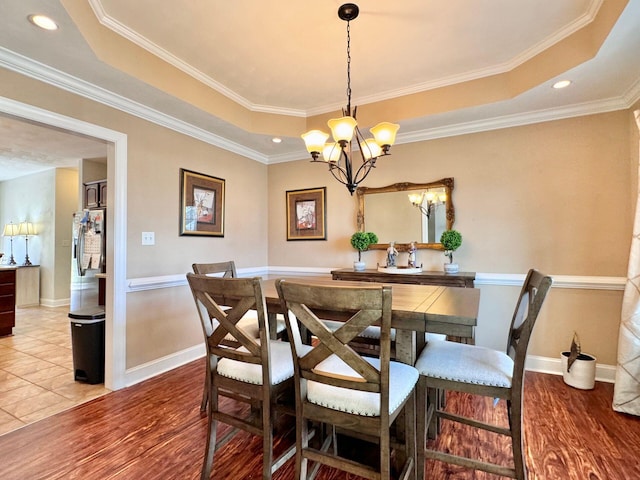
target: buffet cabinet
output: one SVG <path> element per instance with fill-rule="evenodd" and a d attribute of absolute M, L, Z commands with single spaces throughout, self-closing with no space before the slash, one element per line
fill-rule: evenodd
<path fill-rule="evenodd" d="M 394 283 L 449 286 L 453 287 L 474 288 L 475 272 L 459 272 L 454 274 L 434 271 L 424 271 L 420 273 L 411 274 L 393 273 L 387 273 L 372 269 L 368 269 L 361 271 L 356 271 L 352 269 L 341 269 L 331 271 L 333 280 L 356 281 L 362 281 L 384 283 Z"/>
<path fill-rule="evenodd" d="M 15 297 L 16 275 L 16 270 L 12 268 L 8 269 L 4 268 L 0 270 L 0 336 L 10 335 L 15 324 Z"/>

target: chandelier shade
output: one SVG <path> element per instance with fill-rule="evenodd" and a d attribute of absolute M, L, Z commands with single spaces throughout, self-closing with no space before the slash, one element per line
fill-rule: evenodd
<path fill-rule="evenodd" d="M 427 192 L 408 194 L 408 197 L 411 204 L 420 210 L 428 219 L 438 205 L 444 205 L 446 201 L 447 196 L 445 192 L 433 192 L 427 190 Z"/>
<path fill-rule="evenodd" d="M 312 130 L 302 135 L 306 147 L 312 158 L 312 162 L 323 162 L 327 164 L 332 175 L 340 182 L 344 184 L 352 195 L 360 182 L 364 180 L 375 165 L 377 159 L 381 156 L 389 155 L 390 147 L 394 144 L 399 125 L 388 122 L 382 122 L 369 130 L 375 137 L 365 139 L 360 131 L 356 118 L 357 107 L 351 108 L 351 91 L 350 21 L 356 19 L 359 13 L 359 7 L 351 2 L 341 6 L 338 10 L 338 17 L 347 22 L 347 105 L 343 112 L 343 117 L 329 120 L 327 124 L 331 131 L 333 142 L 327 142 L 330 135 L 319 130 Z"/>

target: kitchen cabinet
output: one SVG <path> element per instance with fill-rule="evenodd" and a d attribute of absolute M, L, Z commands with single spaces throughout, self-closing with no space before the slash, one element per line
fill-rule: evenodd
<path fill-rule="evenodd" d="M 84 208 L 92 208 L 105 207 L 107 204 L 107 181 L 105 180 L 89 182 L 84 184 Z"/>
<path fill-rule="evenodd" d="M 15 300 L 16 268 L 0 268 L 0 336 L 11 335 L 13 327 L 15 326 Z"/>

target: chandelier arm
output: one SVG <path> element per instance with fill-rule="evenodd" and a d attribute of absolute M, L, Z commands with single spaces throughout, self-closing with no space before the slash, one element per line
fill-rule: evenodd
<path fill-rule="evenodd" d="M 349 184 L 348 183 L 346 172 L 343 168 L 333 162 L 329 164 L 329 170 L 336 180 L 345 185 Z M 338 173 L 335 172 L 337 171 Z"/>
<path fill-rule="evenodd" d="M 354 179 L 353 174 L 352 155 L 351 144 L 349 144 L 349 153 L 348 155 L 346 147 L 342 149 L 341 154 L 344 160 L 344 169 L 346 174 L 346 178 L 348 182 L 347 185 L 351 185 L 354 183 L 353 180 Z"/>

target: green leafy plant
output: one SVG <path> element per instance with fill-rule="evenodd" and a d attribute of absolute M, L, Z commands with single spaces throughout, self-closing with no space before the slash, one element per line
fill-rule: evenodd
<path fill-rule="evenodd" d="M 447 230 L 442 233 L 440 240 L 440 242 L 443 246 L 445 250 L 445 256 L 449 257 L 449 262 L 453 264 L 453 253 L 456 249 L 460 247 L 462 243 L 462 235 L 458 231 L 454 230 Z"/>
<path fill-rule="evenodd" d="M 361 262 L 361 252 L 367 250 L 371 244 L 378 243 L 378 238 L 376 234 L 372 232 L 355 232 L 352 236 L 350 241 L 353 248 L 358 250 L 358 261 Z"/>

